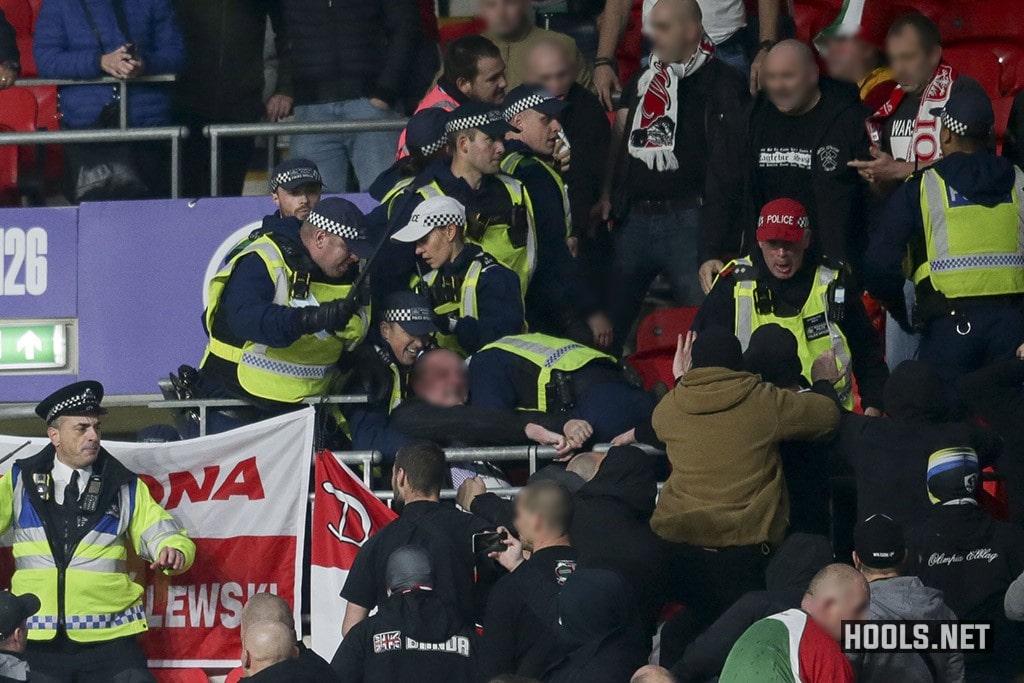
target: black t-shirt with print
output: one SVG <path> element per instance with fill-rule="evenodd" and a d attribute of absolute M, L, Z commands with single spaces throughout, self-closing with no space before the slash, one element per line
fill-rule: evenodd
<path fill-rule="evenodd" d="M 907 93 L 891 116 L 886 120 L 881 132 L 881 148 L 899 160 L 907 160 L 920 105 L 921 95 Z M 985 92 L 982 87 L 975 79 L 960 73 L 953 82 L 951 90 L 951 96 L 966 90 L 974 90 Z"/>

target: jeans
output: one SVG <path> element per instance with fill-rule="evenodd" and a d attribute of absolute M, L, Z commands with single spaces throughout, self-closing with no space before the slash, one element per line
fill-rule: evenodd
<path fill-rule="evenodd" d="M 367 191 L 374 180 L 393 163 L 400 133 L 396 131 L 383 132 L 343 133 L 297 135 L 291 137 L 290 151 L 292 158 L 306 158 L 316 163 L 323 179 L 325 192 L 334 193 L 348 192 L 351 183 L 350 168 L 354 170 L 360 191 Z M 347 121 L 373 119 L 379 120 L 398 119 L 401 115 L 391 110 L 380 110 L 364 98 L 326 103 L 294 106 L 294 117 L 296 122 Z"/>
<path fill-rule="evenodd" d="M 670 209 L 658 214 L 642 213 L 633 207 L 615 228 L 612 236 L 614 253 L 609 300 L 609 310 L 617 347 L 621 347 L 639 312 L 645 295 L 652 282 L 659 274 L 663 274 L 669 282 L 676 304 L 682 306 L 698 306 L 703 300 L 704 296 L 699 282 L 697 244 L 702 214 L 701 208 Z"/>
<path fill-rule="evenodd" d="M 890 370 L 894 370 L 902 361 L 912 359 L 916 356 L 920 342 L 920 336 L 904 331 L 888 313 L 886 317 L 885 340 L 885 351 L 887 364 Z M 907 312 L 912 311 L 915 300 L 915 291 L 913 283 L 907 281 L 904 287 L 904 298 Z"/>
<path fill-rule="evenodd" d="M 748 52 L 745 38 L 747 33 L 743 28 L 715 48 L 715 58 L 738 71 L 748 78 L 750 77 L 751 61 Z"/>

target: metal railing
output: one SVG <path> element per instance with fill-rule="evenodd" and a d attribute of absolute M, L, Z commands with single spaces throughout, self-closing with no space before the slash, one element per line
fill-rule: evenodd
<path fill-rule="evenodd" d="M 53 86 L 104 85 L 113 85 L 118 87 L 119 109 L 119 128 L 124 131 L 128 128 L 127 119 L 128 85 L 143 83 L 161 83 L 174 82 L 177 78 L 175 74 L 155 74 L 126 79 L 121 79 L 107 76 L 97 79 L 62 79 L 40 78 L 22 78 L 15 81 L 14 87 Z"/>
<path fill-rule="evenodd" d="M 210 192 L 212 197 L 219 196 L 220 172 L 220 139 L 226 137 L 268 137 L 268 173 L 276 143 L 276 138 L 281 135 L 295 135 L 400 131 L 405 128 L 408 119 L 371 119 L 347 121 L 260 123 L 214 124 L 204 127 L 203 134 L 210 139 L 210 171 L 211 185 Z"/>

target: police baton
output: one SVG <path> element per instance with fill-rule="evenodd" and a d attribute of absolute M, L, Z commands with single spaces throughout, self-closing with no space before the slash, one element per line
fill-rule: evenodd
<path fill-rule="evenodd" d="M 25 442 L 1 458 L 0 459 L 0 465 L 6 462 L 16 455 L 20 451 L 31 444 L 31 440 Z"/>

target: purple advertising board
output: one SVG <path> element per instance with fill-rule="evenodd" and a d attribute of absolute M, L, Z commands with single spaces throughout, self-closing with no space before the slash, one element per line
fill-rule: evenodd
<path fill-rule="evenodd" d="M 201 323 L 207 280 L 219 269 L 227 252 L 276 208 L 268 196 L 254 197 L 91 203 L 72 209 L 0 210 L 0 228 L 9 225 L 41 225 L 61 235 L 60 241 L 50 237 L 49 286 L 28 305 L 20 300 L 8 309 L 6 296 L 0 297 L 0 319 L 69 317 L 78 319 L 78 377 L 103 381 L 108 394 L 158 393 L 157 381 L 183 364 L 198 366 L 207 342 Z M 33 401 L 76 376 L 66 375 L 0 375 L 0 401 Z M 376 204 L 367 194 L 348 197 L 366 212 Z"/>

